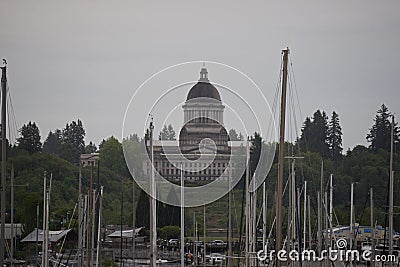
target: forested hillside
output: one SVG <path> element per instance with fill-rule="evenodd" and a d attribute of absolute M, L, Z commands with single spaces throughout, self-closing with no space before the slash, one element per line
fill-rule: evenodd
<path fill-rule="evenodd" d="M 50 208 L 51 228 L 58 229 L 72 216 L 78 197 L 79 156 L 83 153 L 99 152 L 99 159 L 100 168 L 93 171 L 93 179 L 96 187 L 99 182 L 104 188 L 103 212 L 105 224 L 120 224 L 121 199 L 124 198 L 123 223 L 130 225 L 132 221 L 132 178 L 126 166 L 121 141 L 113 137 L 105 139 L 97 146 L 91 142 L 85 143 L 85 131 L 82 121 L 78 120 L 66 124 L 65 128 L 50 131 L 42 145 L 39 127 L 33 122 L 29 122 L 21 127 L 17 143 L 8 148 L 7 171 L 10 175 L 12 166 L 15 171 L 15 185 L 29 185 L 15 187 L 15 221 L 23 223 L 27 232 L 36 227 L 36 204 L 42 209 L 43 178 L 45 171 L 48 178 L 53 177 Z M 307 179 L 314 208 L 316 210 L 316 193 L 319 189 L 321 162 L 324 161 L 324 178 L 326 182 L 332 173 L 334 181 L 334 197 L 335 213 L 340 224 L 349 224 L 350 183 L 355 183 L 356 221 L 369 224 L 369 189 L 373 186 L 375 194 L 375 214 L 379 223 L 384 226 L 389 174 L 390 134 L 390 111 L 382 104 L 375 118 L 371 118 L 371 130 L 360 138 L 360 142 L 367 139 L 369 147 L 359 145 L 345 152 L 342 151 L 342 131 L 338 114 L 334 111 L 329 119 L 324 111 L 317 110 L 312 116 L 305 119 L 300 136 L 295 143 L 286 143 L 287 154 L 305 157 L 296 161 L 296 172 L 298 186 Z M 395 185 L 395 206 L 400 204 L 400 180 L 397 175 L 400 171 L 399 141 L 400 137 L 399 129 L 396 122 L 394 132 L 395 138 L 394 155 Z M 175 225 L 179 223 L 179 211 L 160 203 L 158 226 Z M 136 193 L 137 213 L 137 225 L 148 225 L 148 197 L 138 189 Z M 215 216 L 225 212 L 227 208 L 217 206 L 208 210 L 215 227 L 226 227 L 226 216 Z M 275 160 L 267 179 L 267 185 L 269 193 L 269 206 L 272 211 L 273 195 L 277 173 L 277 164 Z M 253 144 L 252 151 L 251 164 L 253 170 L 256 163 L 262 137 L 255 133 L 252 139 Z M 241 195 L 243 183 L 239 183 L 235 190 L 237 214 L 241 212 Z M 158 138 L 175 140 L 175 131 L 170 127 L 165 127 Z M 130 138 L 131 149 L 140 155 L 139 143 L 143 141 L 134 134 Z M 88 190 L 89 168 L 83 168 L 83 178 L 84 190 Z M 400 231 L 400 218 L 395 215 L 395 229 Z M 232 129 L 230 135 L 235 134 L 235 140 L 243 137 Z M 41 223 L 42 214 L 40 212 L 39 221 Z M 285 169 L 286 178 L 289 172 Z M 7 220 L 11 219 L 7 213 Z M 10 194 L 8 186 L 8 198 Z M 8 201 L 8 211 L 10 206 Z"/>

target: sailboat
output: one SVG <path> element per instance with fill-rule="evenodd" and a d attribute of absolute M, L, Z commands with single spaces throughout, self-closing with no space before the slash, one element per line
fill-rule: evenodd
<path fill-rule="evenodd" d="M 0 245 L 0 266 L 4 266 L 4 259 L 5 237 L 5 232 L 6 210 L 6 145 L 7 147 L 6 140 L 6 108 L 7 86 L 7 61 L 3 58 L 3 65 L 5 65 L 1 67 L 2 72 L 1 83 L 1 101 L 2 99 L 1 108 L 1 127 L 2 149 L 2 153 L 1 176 L 1 221 L 0 234 L 1 238 Z"/>

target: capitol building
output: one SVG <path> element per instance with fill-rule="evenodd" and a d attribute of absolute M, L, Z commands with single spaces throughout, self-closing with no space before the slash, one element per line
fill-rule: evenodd
<path fill-rule="evenodd" d="M 224 126 L 224 106 L 217 88 L 209 81 L 207 69 L 203 67 L 200 72 L 200 77 L 198 81 L 189 91 L 183 106 L 184 120 L 183 125 L 180 130 L 178 141 L 172 141 L 154 140 L 153 148 L 154 154 L 154 165 L 159 175 L 168 180 L 180 180 L 181 176 L 180 168 L 184 169 L 183 176 L 186 181 L 212 181 L 218 179 L 227 179 L 229 175 L 228 169 L 231 152 L 230 142 L 228 133 Z M 146 175 L 147 177 L 150 168 L 145 168 Z"/>

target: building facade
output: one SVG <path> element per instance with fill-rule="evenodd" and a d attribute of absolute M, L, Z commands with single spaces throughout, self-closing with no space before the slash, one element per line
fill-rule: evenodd
<path fill-rule="evenodd" d="M 182 107 L 184 115 L 184 121 L 179 133 L 178 141 L 171 141 L 155 140 L 153 145 L 154 157 L 154 165 L 158 173 L 167 180 L 179 180 L 181 177 L 180 169 L 184 169 L 183 175 L 185 180 L 190 181 L 211 181 L 217 179 L 226 179 L 229 175 L 228 167 L 231 151 L 229 144 L 229 137 L 224 125 L 224 106 L 222 102 L 221 97 L 216 87 L 208 80 L 208 72 L 206 68 L 202 68 L 200 74 L 200 79 L 188 92 L 185 103 Z M 145 171 L 148 176 L 149 172 L 148 166 Z"/>

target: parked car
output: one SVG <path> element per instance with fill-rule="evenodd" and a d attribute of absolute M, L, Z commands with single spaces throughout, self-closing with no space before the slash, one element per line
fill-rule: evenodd
<path fill-rule="evenodd" d="M 226 243 L 224 241 L 220 240 L 215 240 L 211 242 L 211 245 L 214 246 L 226 246 Z"/>
<path fill-rule="evenodd" d="M 179 240 L 177 239 L 170 239 L 168 242 L 169 245 L 172 246 L 178 246 L 179 244 Z"/>
<path fill-rule="evenodd" d="M 222 264 L 225 259 L 225 255 L 218 253 L 211 253 L 210 255 L 206 255 L 206 261 L 214 265 L 215 264 L 219 265 Z"/>

